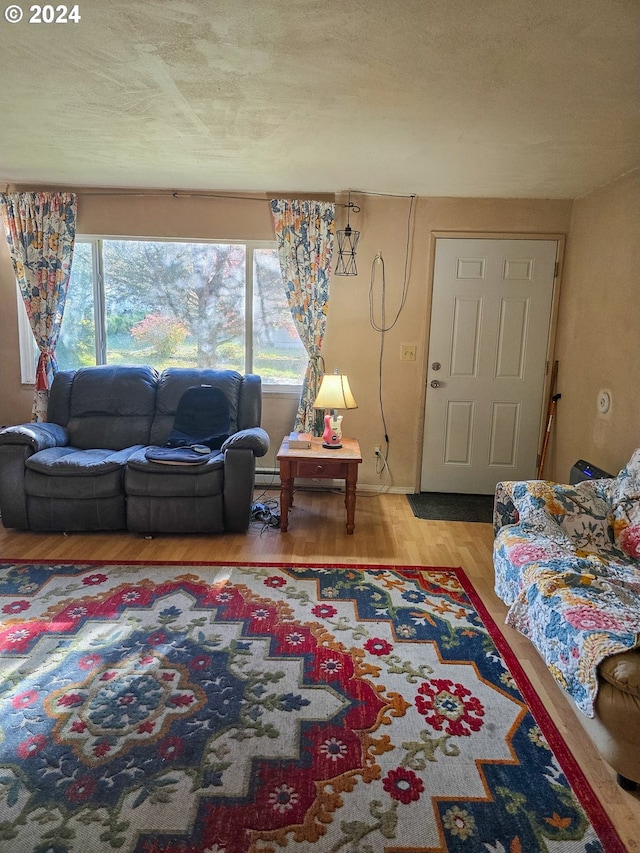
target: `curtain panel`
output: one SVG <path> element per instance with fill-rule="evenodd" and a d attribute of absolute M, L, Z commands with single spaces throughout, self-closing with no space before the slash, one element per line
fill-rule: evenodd
<path fill-rule="evenodd" d="M 334 237 L 335 204 L 326 202 L 275 199 L 270 202 L 278 246 L 281 272 L 288 302 L 295 325 L 309 358 L 294 427 L 296 431 L 322 434 L 322 413 L 316 413 L 313 407 L 323 372 L 321 350 L 326 328 Z"/>
<path fill-rule="evenodd" d="M 63 317 L 71 269 L 76 228 L 77 197 L 74 193 L 56 192 L 23 192 L 0 194 L 0 211 L 16 276 L 36 343 L 40 352 L 36 370 L 34 403 L 32 413 L 32 421 L 46 421 L 49 389 L 57 368 L 55 353 Z"/>

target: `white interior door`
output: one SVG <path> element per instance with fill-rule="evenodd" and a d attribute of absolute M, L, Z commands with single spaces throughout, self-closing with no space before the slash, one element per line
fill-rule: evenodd
<path fill-rule="evenodd" d="M 440 238 L 436 240 L 421 484 L 421 491 L 492 494 L 498 481 L 534 478 L 536 471 L 557 248 L 557 241 Z"/>

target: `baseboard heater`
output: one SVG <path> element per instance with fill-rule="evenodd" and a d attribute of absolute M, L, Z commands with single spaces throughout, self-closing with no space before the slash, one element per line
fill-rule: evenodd
<path fill-rule="evenodd" d="M 614 475 L 605 471 L 590 463 L 583 460 L 578 460 L 572 467 L 570 473 L 570 484 L 574 485 L 582 481 L 603 478 L 612 478 Z"/>
<path fill-rule="evenodd" d="M 297 478 L 295 488 L 301 490 L 308 488 L 314 489 L 316 485 L 320 483 L 322 490 L 337 490 L 344 491 L 345 484 L 343 480 L 333 479 L 314 480 L 313 478 Z M 255 485 L 280 489 L 280 473 L 278 468 L 256 468 L 255 481 Z"/>
<path fill-rule="evenodd" d="M 271 485 L 275 482 L 279 488 L 279 468 L 261 468 L 256 468 L 255 479 L 256 485 Z"/>

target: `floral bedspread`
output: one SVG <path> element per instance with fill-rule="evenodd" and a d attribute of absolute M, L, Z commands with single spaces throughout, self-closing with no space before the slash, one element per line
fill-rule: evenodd
<path fill-rule="evenodd" d="M 529 638 L 543 658 L 557 682 L 571 695 L 578 708 L 588 716 L 593 716 L 597 689 L 597 667 L 606 657 L 640 645 L 640 560 L 623 550 L 623 545 L 636 545 L 633 536 L 634 508 L 640 496 L 621 498 L 621 486 L 635 490 L 640 478 L 640 455 L 637 451 L 630 464 L 616 479 L 584 482 L 572 487 L 544 481 L 507 482 L 499 484 L 496 493 L 494 520 L 496 532 L 494 547 L 495 591 L 509 607 L 506 621 Z"/>

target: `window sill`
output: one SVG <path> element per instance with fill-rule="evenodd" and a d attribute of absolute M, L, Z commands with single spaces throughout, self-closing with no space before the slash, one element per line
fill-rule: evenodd
<path fill-rule="evenodd" d="M 273 397 L 291 398 L 292 397 L 299 398 L 302 390 L 302 386 L 264 385 L 263 383 L 262 388 L 263 395 Z"/>
<path fill-rule="evenodd" d="M 273 397 L 278 396 L 286 398 L 294 397 L 299 398 L 302 390 L 302 386 L 267 385 L 263 384 L 262 387 L 262 393 Z M 28 389 L 33 390 L 35 387 L 35 381 L 28 382 L 22 381 L 20 386 L 24 389 Z"/>

